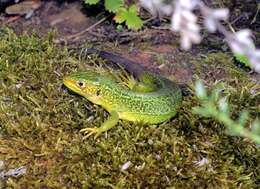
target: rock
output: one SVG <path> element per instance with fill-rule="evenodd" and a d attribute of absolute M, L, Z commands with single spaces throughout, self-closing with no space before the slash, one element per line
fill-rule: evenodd
<path fill-rule="evenodd" d="M 24 17 L 28 18 L 31 17 L 31 16 L 34 12 L 36 10 L 41 6 L 41 1 L 37 0 L 29 0 L 19 3 L 15 4 L 10 6 L 5 9 L 5 13 L 9 15 L 21 15 L 19 16 L 27 15 Z"/>

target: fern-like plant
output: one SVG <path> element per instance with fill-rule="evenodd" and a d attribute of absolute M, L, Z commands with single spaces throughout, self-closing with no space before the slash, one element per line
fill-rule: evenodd
<path fill-rule="evenodd" d="M 209 95 L 202 83 L 198 81 L 195 86 L 195 91 L 198 98 L 200 102 L 201 106 L 195 107 L 193 109 L 193 113 L 198 114 L 205 117 L 210 117 L 222 123 L 223 123 L 226 128 L 228 134 L 235 136 L 240 136 L 248 138 L 255 142 L 256 144 L 260 144 L 260 124 L 258 120 L 257 119 L 251 123 L 249 129 L 246 125 L 248 121 L 249 117 L 248 112 L 246 111 L 241 112 L 239 118 L 236 120 L 231 119 L 230 110 L 227 97 L 220 98 L 220 89 L 217 89 L 213 90 Z"/>

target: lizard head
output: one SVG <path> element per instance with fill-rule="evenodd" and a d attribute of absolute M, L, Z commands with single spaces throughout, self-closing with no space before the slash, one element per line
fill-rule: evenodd
<path fill-rule="evenodd" d="M 102 78 L 101 74 L 98 73 L 93 71 L 83 71 L 85 72 L 80 72 L 74 73 L 70 75 L 63 78 L 63 81 L 64 85 L 74 92 L 85 97 L 86 98 L 95 103 L 97 103 L 98 99 L 100 98 L 100 94 L 102 82 Z"/>

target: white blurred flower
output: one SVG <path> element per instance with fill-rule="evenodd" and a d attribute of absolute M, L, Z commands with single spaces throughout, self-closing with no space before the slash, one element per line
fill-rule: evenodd
<path fill-rule="evenodd" d="M 187 35 L 182 35 L 181 38 L 181 47 L 185 50 L 187 50 L 191 48 L 192 42 L 189 37 L 185 36 Z"/>
<path fill-rule="evenodd" d="M 229 10 L 227 9 L 215 9 L 215 10 L 207 8 L 203 11 L 204 19 L 204 24 L 207 29 L 211 32 L 215 32 L 217 28 L 217 27 L 216 23 L 220 21 L 221 20 L 227 20 L 229 14 Z"/>
<path fill-rule="evenodd" d="M 141 6 L 148 10 L 151 14 L 156 15 L 158 11 L 158 8 L 157 7 L 161 5 L 161 0 L 140 0 Z"/>
<path fill-rule="evenodd" d="M 217 30 L 224 35 L 233 53 L 238 53 L 244 56 L 246 56 L 251 64 L 251 67 L 256 71 L 260 73 L 260 50 L 256 49 L 252 39 L 252 34 L 249 29 L 245 29 L 237 32 L 233 34 L 226 29 L 220 22 L 222 20 L 227 20 L 229 14 L 229 10 L 224 8 L 218 9 L 212 9 L 208 7 L 200 0 L 175 0 L 169 1 L 161 0 L 140 0 L 142 6 L 152 13 L 154 15 L 160 14 L 165 15 L 171 15 L 171 30 L 174 31 L 179 32 L 181 37 L 181 47 L 186 50 L 191 48 L 192 44 L 196 44 L 200 43 L 201 39 L 200 30 L 200 26 L 197 22 L 197 16 L 192 12 L 198 9 L 203 16 L 203 21 L 205 26 L 210 32 L 214 32 Z"/>
<path fill-rule="evenodd" d="M 229 14 L 229 10 L 226 8 L 220 8 L 222 9 L 218 9 L 212 10 L 212 17 L 213 17 L 220 20 L 226 20 L 228 18 Z"/>
<path fill-rule="evenodd" d="M 254 45 L 252 38 L 252 32 L 248 29 L 243 29 L 245 30 L 241 30 L 235 33 L 234 35 L 237 40 L 245 44 L 252 46 Z"/>
<path fill-rule="evenodd" d="M 252 54 L 251 58 L 250 56 L 249 59 L 250 61 L 254 70 L 259 73 L 260 73 L 260 50 L 258 49 L 256 49 Z"/>
<path fill-rule="evenodd" d="M 230 46 L 230 47 L 234 54 L 235 53 L 246 54 L 246 51 L 253 51 L 255 48 L 252 38 L 252 34 L 250 30 L 246 29 L 239 31 L 235 33 L 231 36 L 229 36 L 227 40 Z"/>
<path fill-rule="evenodd" d="M 197 18 L 192 11 L 195 6 L 197 1 L 195 0 L 176 0 L 175 4 L 175 8 L 172 17 L 171 29 L 174 31 L 180 32 L 181 38 L 181 44 L 182 48 L 186 50 L 190 48 L 193 43 L 198 43 L 201 41 L 200 30 L 200 26 L 195 22 L 197 22 Z"/>
<path fill-rule="evenodd" d="M 177 0 L 175 1 L 179 1 L 178 2 L 182 8 L 190 10 L 192 10 L 197 6 L 199 1 L 197 0 Z"/>
<path fill-rule="evenodd" d="M 234 37 L 239 41 L 244 44 L 252 46 L 254 45 L 252 38 L 252 32 L 248 29 L 243 29 L 245 30 L 241 30 L 235 33 L 234 32 Z"/>
<path fill-rule="evenodd" d="M 181 13 L 184 19 L 184 22 L 186 20 L 190 22 L 191 23 L 196 23 L 197 22 L 197 18 L 192 12 L 187 10 L 183 10 L 182 12 L 181 10 Z"/>
<path fill-rule="evenodd" d="M 227 40 L 229 45 L 231 49 L 234 54 L 239 54 L 247 57 L 250 63 L 251 68 L 253 68 L 256 72 L 260 73 L 260 50 L 256 49 L 252 39 L 252 34 L 250 30 L 249 29 L 245 29 L 234 33 L 234 34 L 227 37 Z"/>
<path fill-rule="evenodd" d="M 200 43 L 201 39 L 201 37 L 199 33 L 200 27 L 199 29 L 198 25 L 192 24 L 188 24 L 191 26 L 186 28 L 188 29 L 186 30 L 181 31 L 181 47 L 186 50 L 190 49 L 192 44 L 194 43 L 196 44 Z"/>
<path fill-rule="evenodd" d="M 151 14 L 156 15 L 157 15 L 161 13 L 165 15 L 170 15 L 172 12 L 172 5 L 170 4 L 166 4 L 162 2 L 164 1 L 160 0 L 140 0 L 141 6 L 142 6 L 150 12 Z"/>
<path fill-rule="evenodd" d="M 177 8 L 176 8 L 173 15 L 172 14 L 171 23 L 171 29 L 174 31 L 179 31 L 181 26 L 181 22 L 182 16 L 180 10 Z"/>

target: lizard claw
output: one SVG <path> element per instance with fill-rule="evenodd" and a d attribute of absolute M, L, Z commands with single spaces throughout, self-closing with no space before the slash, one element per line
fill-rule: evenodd
<path fill-rule="evenodd" d="M 85 128 L 80 130 L 80 132 L 84 132 L 85 135 L 87 135 L 83 137 L 83 140 L 89 137 L 94 134 L 95 134 L 94 139 L 96 139 L 102 132 L 101 133 L 100 128 L 95 127 L 93 128 Z"/>

